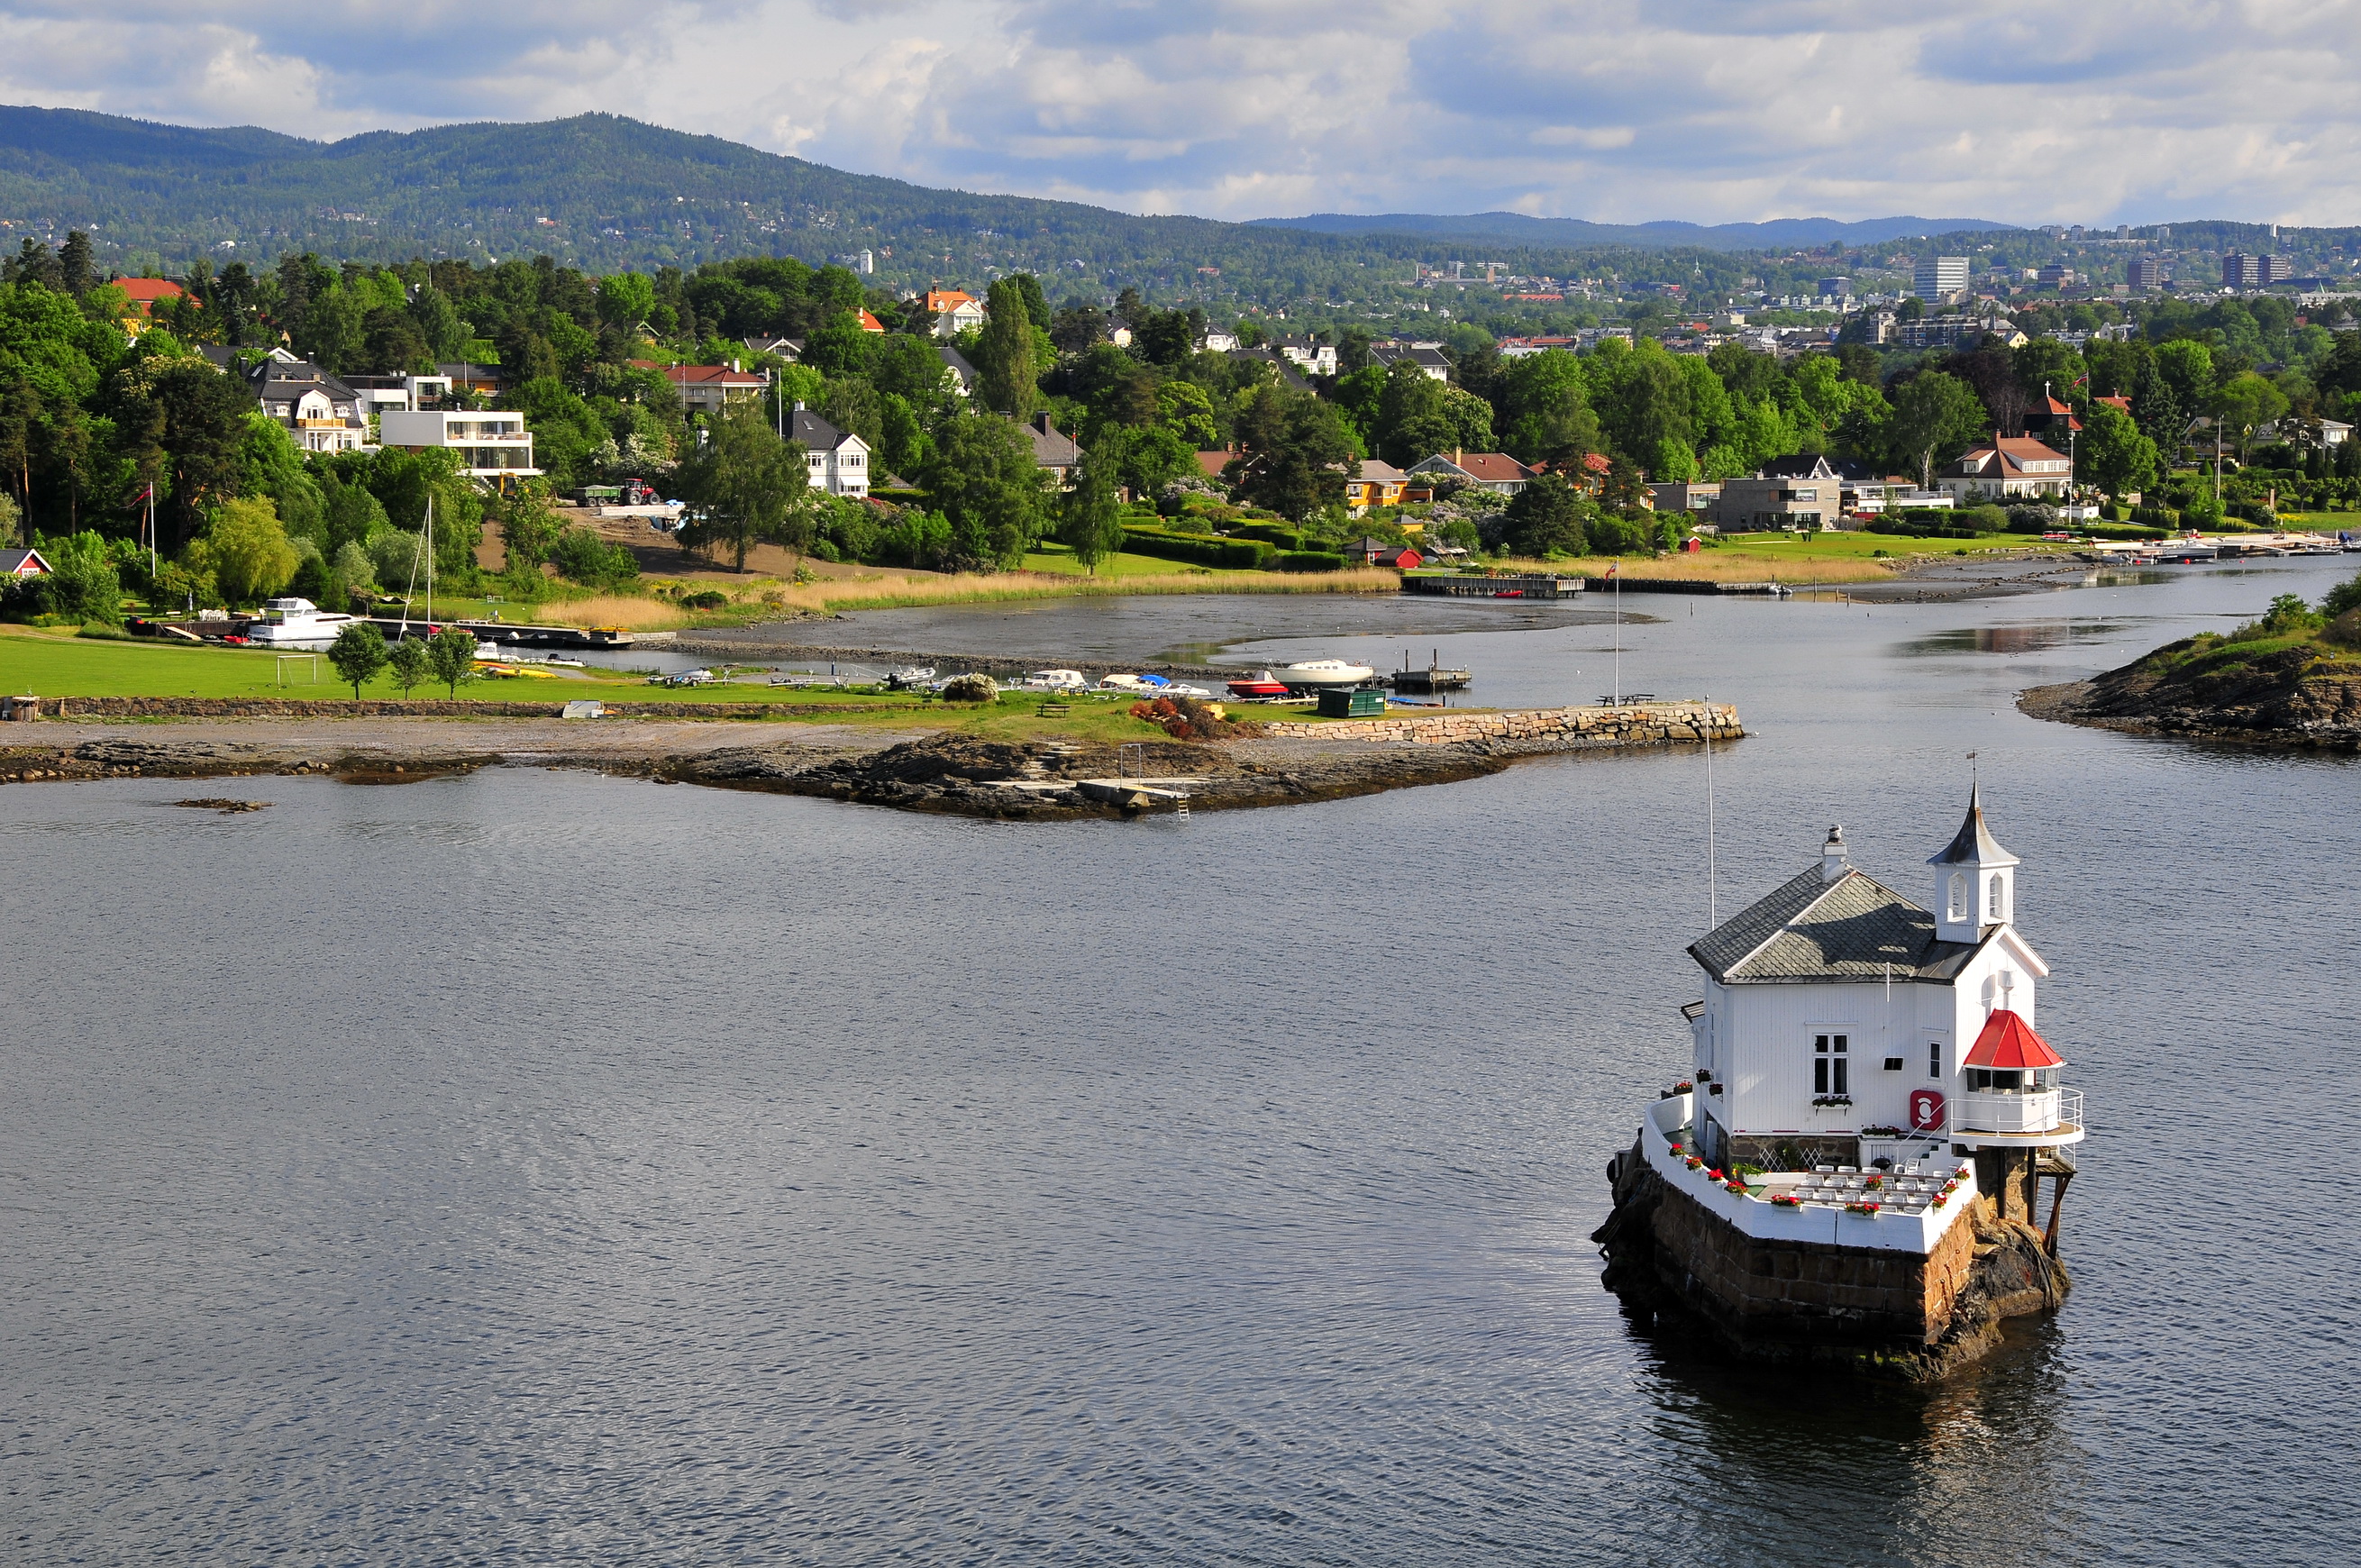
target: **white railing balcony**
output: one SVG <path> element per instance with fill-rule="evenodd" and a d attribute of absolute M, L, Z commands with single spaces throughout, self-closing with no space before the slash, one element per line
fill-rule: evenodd
<path fill-rule="evenodd" d="M 1960 1097 L 1952 1119 L 1955 1128 L 2006 1135 L 2033 1135 L 2081 1126 L 2083 1096 L 2079 1090 L 2055 1089 L 2037 1091 L 1966 1093 Z"/>

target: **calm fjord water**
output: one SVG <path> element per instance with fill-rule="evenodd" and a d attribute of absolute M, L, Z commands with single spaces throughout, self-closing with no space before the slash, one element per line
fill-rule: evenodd
<path fill-rule="evenodd" d="M 2033 722 L 2010 697 L 2342 575 L 2323 563 L 1983 603 L 1903 608 L 1628 599 L 1624 687 L 1735 699 L 1756 736 L 1715 756 L 1723 913 L 1792 873 L 1841 820 L 1858 863 L 1915 894 L 1960 812 L 1974 749 L 2000 838 L 2025 859 L 2022 923 L 2054 965 L 2041 1013 L 2098 1124 L 2065 1216 L 2072 1302 L 1963 1378 L 1923 1393 L 1703 1366 L 1632 1332 L 1596 1280 L 1606 1160 L 1681 1062 L 1706 905 L 1698 754 L 1541 761 L 1468 784 L 1191 822 L 1013 827 L 518 769 L 391 789 L 267 778 L 229 787 L 275 805 L 242 817 L 170 809 L 187 787 L 148 781 L 6 791 L 0 1106 L 0 1555 L 17 1562 L 369 1562 L 1980 1564 L 2330 1562 L 2351 1531 L 2356 1224 L 2342 1151 L 2361 1104 L 2341 1058 L 2361 1001 L 2354 930 L 2361 775 L 2353 761 L 2215 751 Z M 1499 703 L 1607 690 L 1611 634 L 1587 624 L 1440 638 Z M 1254 660 L 1400 650 L 1334 636 L 1238 650 Z M 1145 612 L 1190 642 L 1185 602 Z"/>

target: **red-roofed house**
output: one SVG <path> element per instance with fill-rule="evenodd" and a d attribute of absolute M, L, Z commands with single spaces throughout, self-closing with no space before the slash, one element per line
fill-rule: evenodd
<path fill-rule="evenodd" d="M 863 331 L 883 334 L 885 330 L 882 323 L 868 309 L 862 308 L 859 313 L 860 323 Z"/>
<path fill-rule="evenodd" d="M 729 405 L 759 397 L 770 386 L 768 376 L 744 372 L 734 363 L 728 366 L 657 366 L 653 361 L 633 360 L 635 367 L 658 369 L 678 392 L 687 411 L 719 412 Z"/>
<path fill-rule="evenodd" d="M 920 308 L 934 319 L 934 335 L 949 339 L 968 327 L 982 327 L 988 313 L 983 302 L 961 291 L 928 291 L 918 301 Z"/>
<path fill-rule="evenodd" d="M 1435 455 L 1414 466 L 1404 477 L 1426 477 L 1431 480 L 1455 480 L 1510 496 L 1520 493 L 1533 477 L 1535 471 L 1505 453 L 1468 453 L 1455 450 L 1451 455 Z"/>
<path fill-rule="evenodd" d="M 2127 415 L 2133 413 L 2129 396 L 2116 395 L 2098 398 L 2095 401 L 2113 405 Z"/>
<path fill-rule="evenodd" d="M 2057 497 L 2070 488 L 2072 465 L 2068 456 L 2034 439 L 1996 436 L 1992 442 L 1971 450 L 1940 471 L 1936 487 L 1963 503 L 2034 497 Z"/>
<path fill-rule="evenodd" d="M 186 296 L 182 286 L 170 280 L 150 278 L 122 278 L 115 280 L 113 285 L 126 295 L 134 312 L 142 318 L 148 316 L 157 303 L 165 300 L 176 300 Z"/>
<path fill-rule="evenodd" d="M 2026 434 L 2046 437 L 2067 432 L 2078 433 L 2083 428 L 2069 405 L 2045 394 L 2045 407 L 2029 411 L 2025 420 Z"/>

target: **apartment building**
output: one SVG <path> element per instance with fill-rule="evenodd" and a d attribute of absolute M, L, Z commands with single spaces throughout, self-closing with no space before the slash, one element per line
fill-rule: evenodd
<path fill-rule="evenodd" d="M 1969 284 L 1970 264 L 1968 258 L 1953 256 L 1936 256 L 1918 259 L 1914 269 L 1914 292 L 1923 299 L 1940 299 L 1966 290 Z"/>
<path fill-rule="evenodd" d="M 542 471 L 533 466 L 533 437 L 519 411 L 389 411 L 379 414 L 380 444 L 414 452 L 436 447 L 458 453 L 463 472 L 504 489 L 514 480 L 538 476 Z"/>

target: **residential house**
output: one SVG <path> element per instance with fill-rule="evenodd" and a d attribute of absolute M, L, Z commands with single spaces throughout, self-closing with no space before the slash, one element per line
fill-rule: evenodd
<path fill-rule="evenodd" d="M 1199 468 L 1206 478 L 1219 481 L 1229 463 L 1237 458 L 1236 449 L 1233 446 L 1216 450 L 1202 450 L 1194 454 Z"/>
<path fill-rule="evenodd" d="M 1723 532 L 1775 530 L 1818 532 L 1834 531 L 1844 515 L 1842 475 L 1823 455 L 1799 455 L 1768 463 L 1752 477 L 1727 478 L 1710 510 L 1711 521 Z"/>
<path fill-rule="evenodd" d="M 1334 377 L 1338 373 L 1338 358 L 1334 345 L 1317 342 L 1307 336 L 1280 336 L 1270 345 L 1290 363 L 1309 376 Z"/>
<path fill-rule="evenodd" d="M 1060 487 L 1069 485 L 1082 458 L 1082 449 L 1070 437 L 1057 431 L 1049 413 L 1036 413 L 1023 426 L 1031 442 L 1037 465 L 1049 473 Z"/>
<path fill-rule="evenodd" d="M 1963 504 L 2026 498 L 2056 498 L 2071 488 L 2071 463 L 2068 456 L 2030 437 L 2003 437 L 1996 433 L 1991 443 L 1972 449 L 1942 469 L 1937 479 L 1938 488 Z"/>
<path fill-rule="evenodd" d="M 679 395 L 687 412 L 717 414 L 734 404 L 759 399 L 770 385 L 769 375 L 745 372 L 737 361 L 726 366 L 658 366 L 650 361 L 633 360 L 635 367 L 658 369 Z"/>
<path fill-rule="evenodd" d="M 1437 454 L 1415 465 L 1405 476 L 1405 480 L 1423 477 L 1433 482 L 1450 482 L 1488 489 L 1502 495 L 1513 496 L 1521 492 L 1534 476 L 1536 471 L 1504 453 L 1468 453 L 1456 450 L 1449 455 Z"/>
<path fill-rule="evenodd" d="M 882 334 L 886 331 L 881 321 L 865 307 L 857 312 L 861 326 L 863 331 Z"/>
<path fill-rule="evenodd" d="M 1207 332 L 1198 345 L 1201 351 L 1221 354 L 1226 354 L 1242 346 L 1241 341 L 1235 333 L 1219 329 L 1213 329 Z"/>
<path fill-rule="evenodd" d="M 1721 496 L 1722 485 L 1719 481 L 1701 482 L 1664 482 L 1649 486 L 1655 510 L 1660 512 L 1704 514 L 1709 511 Z"/>
<path fill-rule="evenodd" d="M 533 466 L 533 437 L 519 411 L 390 411 L 379 415 L 380 444 L 387 448 L 417 451 L 434 448 L 457 452 L 463 472 L 504 490 L 515 480 L 537 476 L 542 472 Z"/>
<path fill-rule="evenodd" d="M 2127 395 L 2115 395 L 2095 399 L 2094 401 L 2110 404 L 2114 406 L 2128 416 L 2132 414 L 2132 404 Z"/>
<path fill-rule="evenodd" d="M 2024 420 L 2025 434 L 2046 440 L 2060 438 L 2071 433 L 2080 433 L 2083 428 L 2069 405 L 2046 393 L 2041 405 L 2028 411 Z"/>
<path fill-rule="evenodd" d="M 1400 470 L 1378 460 L 1366 459 L 1358 464 L 1357 472 L 1347 476 L 1345 499 L 1352 515 L 1361 515 L 1373 507 L 1400 506 L 1410 477 Z"/>
<path fill-rule="evenodd" d="M 385 374 L 381 375 L 351 375 L 342 378 L 353 389 L 362 405 L 364 414 L 381 414 L 387 411 L 411 411 L 438 408 L 450 399 L 450 379 L 438 375 L 423 376 Z"/>
<path fill-rule="evenodd" d="M 959 395 L 965 398 L 972 395 L 978 379 L 978 371 L 957 348 L 948 344 L 939 345 L 938 354 L 950 376 Z"/>
<path fill-rule="evenodd" d="M 1237 349 L 1225 356 L 1234 360 L 1247 360 L 1269 366 L 1276 379 L 1291 389 L 1307 391 L 1311 389 L 1310 383 L 1304 379 L 1294 364 L 1273 348 Z"/>
<path fill-rule="evenodd" d="M 1363 537 L 1344 553 L 1357 558 L 1365 565 L 1390 566 L 1400 570 L 1411 569 L 1422 564 L 1423 558 L 1418 548 L 1396 544 L 1371 537 Z"/>
<path fill-rule="evenodd" d="M 450 391 L 473 396 L 498 397 L 508 389 L 508 381 L 500 368 L 465 362 L 455 362 L 434 366 L 434 373 L 445 381 Z"/>
<path fill-rule="evenodd" d="M 788 418 L 787 439 L 802 444 L 807 454 L 808 485 L 833 496 L 862 499 L 869 494 L 871 449 L 857 435 L 842 431 L 797 401 Z"/>
<path fill-rule="evenodd" d="M 2317 426 L 2317 444 L 2332 449 L 2350 439 L 2354 428 L 2350 423 L 2323 418 L 2309 422 L 2290 418 L 2286 420 L 2267 422 L 2254 429 L 2253 439 L 2257 445 L 2284 441 L 2303 447 L 2311 444 L 2314 439 L 2308 426 Z"/>
<path fill-rule="evenodd" d="M 135 338 L 147 328 L 155 307 L 163 302 L 185 297 L 185 290 L 179 284 L 169 280 L 148 278 L 117 278 L 112 284 L 126 295 L 127 308 L 121 323 L 128 334 Z"/>
<path fill-rule="evenodd" d="M 800 363 L 804 347 L 805 339 L 764 334 L 757 334 L 741 338 L 750 354 L 769 354 L 789 364 Z"/>
<path fill-rule="evenodd" d="M 53 569 L 37 549 L 0 549 L 0 578 L 21 579 L 37 577 L 50 575 Z"/>
<path fill-rule="evenodd" d="M 1571 472 L 1561 473 L 1560 477 L 1577 488 L 1594 496 L 1603 491 L 1606 480 L 1611 470 L 1611 461 L 1602 454 L 1589 453 L 1584 455 L 1579 465 Z M 1552 464 L 1545 459 L 1530 466 L 1534 474 L 1538 475 L 1554 471 Z"/>
<path fill-rule="evenodd" d="M 917 308 L 934 321 L 933 334 L 939 338 L 948 339 L 971 327 L 981 327 L 986 320 L 987 313 L 984 303 L 961 291 L 929 291 L 917 298 Z"/>
<path fill-rule="evenodd" d="M 369 445 L 368 408 L 361 395 L 346 381 L 279 349 L 244 375 L 264 414 L 285 428 L 303 451 L 327 453 L 361 450 Z"/>
<path fill-rule="evenodd" d="M 1431 378 L 1447 382 L 1450 378 L 1450 363 L 1440 352 L 1440 345 L 1433 343 L 1380 344 L 1371 345 L 1369 352 L 1372 363 L 1389 369 L 1395 363 L 1406 360 L 1414 364 Z"/>

